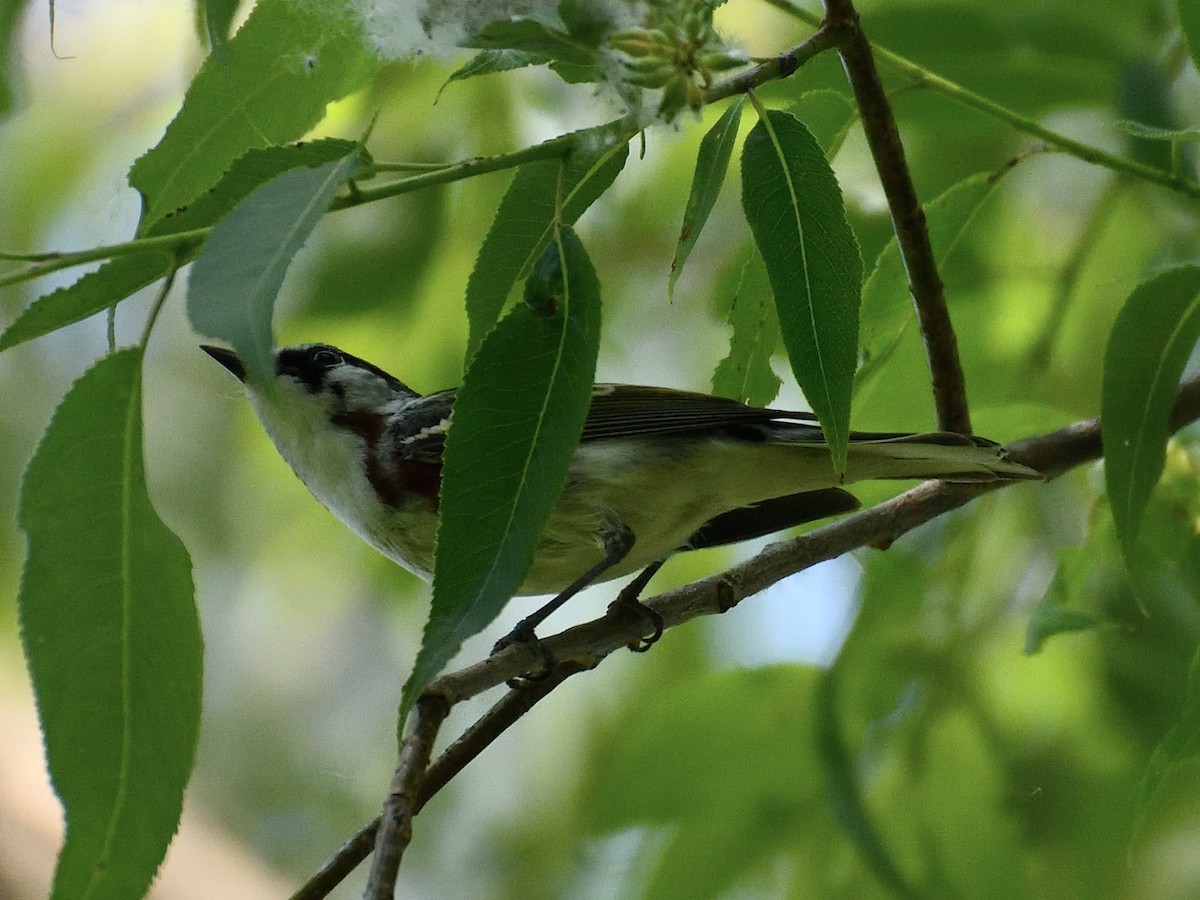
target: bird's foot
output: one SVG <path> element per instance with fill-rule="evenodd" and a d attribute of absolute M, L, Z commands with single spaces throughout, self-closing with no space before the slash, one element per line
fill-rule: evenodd
<path fill-rule="evenodd" d="M 659 613 L 642 603 L 638 598 L 639 591 L 629 590 L 635 585 L 630 585 L 623 590 L 607 609 L 610 614 L 618 614 L 631 615 L 647 623 L 651 633 L 640 637 L 628 645 L 629 649 L 634 652 L 646 652 L 660 639 L 664 629 L 664 621 Z"/>
<path fill-rule="evenodd" d="M 536 635 L 533 624 L 524 619 L 508 634 L 497 641 L 491 653 L 495 654 L 518 644 L 524 644 L 532 648 L 539 658 L 540 666 L 535 670 L 507 680 L 508 687 L 515 689 L 526 689 L 548 677 L 554 668 L 556 661 L 552 653 Z"/>

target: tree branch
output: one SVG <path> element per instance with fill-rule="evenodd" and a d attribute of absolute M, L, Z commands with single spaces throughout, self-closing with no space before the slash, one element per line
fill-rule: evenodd
<path fill-rule="evenodd" d="M 927 481 L 881 504 L 853 514 L 798 537 L 770 545 L 753 558 L 722 573 L 660 594 L 645 603 L 661 615 L 667 628 L 701 616 L 723 613 L 748 597 L 811 566 L 866 546 L 885 546 L 924 523 L 1012 482 L 967 484 Z M 473 725 L 428 768 L 418 788 L 411 815 L 504 731 L 570 675 L 596 666 L 603 658 L 640 637 L 644 624 L 617 613 L 578 625 L 541 642 L 560 662 L 544 682 L 535 682 L 531 689 L 510 692 Z M 1093 418 L 1008 445 L 1008 457 L 1042 472 L 1049 479 L 1102 456 L 1100 420 Z M 434 694 L 448 707 L 528 671 L 539 663 L 538 653 L 523 645 L 513 645 L 475 664 L 435 679 L 422 697 Z M 291 900 L 316 900 L 323 897 L 370 852 L 379 818 L 352 836 Z M 1199 375 L 1181 384 L 1170 421 L 1174 431 L 1200 419 L 1200 379 Z"/>
<path fill-rule="evenodd" d="M 846 35 L 838 26 L 825 23 L 821 25 L 813 34 L 796 46 L 749 69 L 713 85 L 704 92 L 703 103 L 709 104 L 737 94 L 745 93 L 765 83 L 790 77 L 802 66 L 820 53 L 833 48 L 845 40 Z"/>
<path fill-rule="evenodd" d="M 931 376 L 934 404 L 941 429 L 970 434 L 971 428 L 964 375 L 940 277 L 932 249 L 924 213 L 914 187 L 896 121 L 852 0 L 826 0 L 826 27 L 833 27 L 845 36 L 838 48 L 858 105 L 865 134 L 887 201 L 922 333 Z"/>
<path fill-rule="evenodd" d="M 1155 168 L 1070 138 L 935 73 L 890 50 L 872 43 L 875 56 L 891 69 L 910 78 L 913 86 L 932 91 L 1037 138 L 1054 148 L 1089 163 L 1157 185 L 1193 198 L 1200 198 L 1200 183 L 1174 172 Z M 823 18 L 795 5 L 791 0 L 763 0 L 769 5 L 800 21 L 816 27 L 823 24 Z"/>
<path fill-rule="evenodd" d="M 438 694 L 427 691 L 417 701 L 408 733 L 402 743 L 398 765 L 381 815 L 375 846 L 375 857 L 364 896 L 368 900 L 391 900 L 403 852 L 411 840 L 412 829 L 411 820 L 416 813 L 417 797 L 437 735 L 450 709 L 450 705 Z"/>

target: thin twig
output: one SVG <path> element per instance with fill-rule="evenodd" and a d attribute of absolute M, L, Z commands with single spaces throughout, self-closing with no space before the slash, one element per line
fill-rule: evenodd
<path fill-rule="evenodd" d="M 511 689 L 456 740 L 429 766 L 417 796 L 416 811 L 420 810 L 438 791 L 511 726 L 571 676 L 593 668 L 600 660 L 573 659 L 557 663 L 545 677 L 518 689 Z"/>
<path fill-rule="evenodd" d="M 426 770 L 414 800 L 412 814 L 417 814 L 433 796 L 512 725 L 568 678 L 593 666 L 576 660 L 558 663 L 545 678 L 531 683 L 525 688 L 508 692 L 444 751 Z M 292 896 L 290 900 L 322 900 L 370 854 L 375 845 L 382 816 L 377 816 L 344 843 L 332 857 Z"/>
<path fill-rule="evenodd" d="M 364 826 L 344 843 L 297 891 L 292 894 L 289 900 L 324 900 L 347 878 L 359 864 L 369 856 L 374 847 L 381 817 L 377 815 L 371 822 Z"/>
<path fill-rule="evenodd" d="M 1117 178 L 1111 180 L 1092 208 L 1085 224 L 1056 279 L 1054 293 L 1045 316 L 1045 326 L 1028 355 L 1031 365 L 1039 371 L 1049 367 L 1052 355 L 1067 319 L 1067 313 L 1086 264 L 1092 257 L 1100 238 L 1109 224 L 1111 216 L 1129 183 L 1127 179 Z"/>
<path fill-rule="evenodd" d="M 852 0 L 826 0 L 826 26 L 836 25 L 845 36 L 838 48 L 859 108 L 862 124 L 887 201 L 922 333 L 930 372 L 934 403 L 940 429 L 970 434 L 971 426 L 963 370 L 941 280 L 930 240 L 924 212 L 912 181 L 896 121 Z"/>
<path fill-rule="evenodd" d="M 143 237 L 116 244 L 98 246 L 87 250 L 68 252 L 49 252 L 36 255 L 39 261 L 31 265 L 0 275 L 0 288 L 46 275 L 60 270 L 116 257 L 163 250 L 175 253 L 180 265 L 190 261 L 190 254 L 200 246 L 211 231 L 211 226 L 151 237 Z"/>
<path fill-rule="evenodd" d="M 745 93 L 761 85 L 791 76 L 802 66 L 820 53 L 834 48 L 846 37 L 837 26 L 823 25 L 818 30 L 796 46 L 751 68 L 713 85 L 704 92 L 703 103 L 709 104 L 737 94 Z"/>
<path fill-rule="evenodd" d="M 568 133 L 552 140 L 504 154 L 469 159 L 440 166 L 435 170 L 399 179 L 371 188 L 351 187 L 345 195 L 335 198 L 328 209 L 332 212 L 351 208 L 442 184 L 519 166 L 532 161 L 563 157 L 577 141 L 577 134 Z M 32 264 L 0 275 L 0 287 L 31 280 L 60 270 L 121 256 L 165 249 L 176 253 L 181 265 L 191 260 L 215 227 L 210 225 L 181 232 L 133 239 L 129 241 L 82 250 L 33 254 L 0 254 L 0 259 L 34 259 Z M 638 131 L 634 124 L 618 122 L 612 124 L 613 143 L 630 140 Z"/>
<path fill-rule="evenodd" d="M 402 743 L 399 760 L 381 817 L 375 843 L 375 855 L 363 900 L 391 900 L 402 856 L 412 837 L 412 818 L 416 812 L 417 795 L 426 772 L 434 743 L 441 726 L 449 712 L 450 706 L 441 695 L 426 692 L 417 700 L 407 736 Z"/>
<path fill-rule="evenodd" d="M 1070 138 L 939 75 L 873 42 L 874 55 L 889 68 L 911 79 L 916 86 L 929 90 L 1007 124 L 1081 160 L 1158 185 L 1193 198 L 1200 198 L 1200 183 L 1164 170 L 1157 169 Z M 823 22 L 822 17 L 794 4 L 791 0 L 763 0 L 769 5 L 806 24 L 819 27 Z"/>
<path fill-rule="evenodd" d="M 447 165 L 436 170 L 406 177 L 372 188 L 359 188 L 349 194 L 335 198 L 330 207 L 330 211 L 346 209 L 426 188 L 496 171 L 513 168 L 535 161 L 564 157 L 577 144 L 578 134 L 570 132 L 547 141 L 508 153 L 485 157 L 478 157 Z M 612 143 L 626 143 L 634 137 L 641 128 L 637 123 L 631 119 L 611 122 L 605 136 L 611 136 Z"/>

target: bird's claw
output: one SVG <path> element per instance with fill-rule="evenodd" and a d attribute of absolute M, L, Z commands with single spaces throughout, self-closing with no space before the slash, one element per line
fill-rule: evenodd
<path fill-rule="evenodd" d="M 628 644 L 628 648 L 634 652 L 642 653 L 648 651 L 659 639 L 663 635 L 664 625 L 662 615 L 639 601 L 636 596 L 628 596 L 626 591 L 622 591 L 609 607 L 609 611 L 632 615 L 649 623 L 651 631 L 649 635 L 644 635 Z"/>
<path fill-rule="evenodd" d="M 552 672 L 556 662 L 552 653 L 536 635 L 533 627 L 525 622 L 521 622 L 508 634 L 496 642 L 491 651 L 495 654 L 517 644 L 525 644 L 531 647 L 538 656 L 541 663 L 540 667 L 536 670 L 509 679 L 505 682 L 510 688 L 518 690 L 528 689 L 537 683 L 546 679 Z"/>

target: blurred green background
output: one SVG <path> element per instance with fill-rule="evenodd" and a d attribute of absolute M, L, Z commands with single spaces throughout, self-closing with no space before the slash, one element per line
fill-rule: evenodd
<path fill-rule="evenodd" d="M 1191 708 L 1188 675 L 1200 632 L 1200 502 L 1195 427 L 1175 444 L 1146 529 L 1157 563 L 1134 591 L 1118 555 L 1096 465 L 1051 483 L 1004 489 L 903 539 L 885 553 L 866 550 L 788 580 L 725 616 L 676 628 L 647 656 L 619 654 L 550 697 L 422 811 L 401 881 L 403 897 L 884 897 L 908 885 L 923 897 L 1189 897 L 1200 896 L 1200 772 L 1192 761 L 1174 768 L 1151 803 L 1138 800 L 1152 752 Z M 428 588 L 369 550 L 315 503 L 270 446 L 233 381 L 197 350 L 176 285 L 147 353 L 147 472 L 158 512 L 192 552 L 206 646 L 205 721 L 183 828 L 159 895 L 213 897 L 217 877 L 234 877 L 228 896 L 281 896 L 378 809 L 394 762 L 394 712 L 426 615 Z M 943 269 L 979 433 L 1007 441 L 1098 414 L 1102 347 L 1121 302 L 1149 270 L 1197 256 L 1196 203 L 1057 153 L 1032 153 L 1007 174 Z M 10 56 L 16 102 L 0 126 L 0 251 L 76 249 L 130 238 L 139 206 L 124 177 L 132 160 L 157 141 L 203 56 L 189 2 L 59 1 L 52 47 L 44 5 L 20 15 Z M 879 43 L 1063 133 L 1162 167 L 1166 145 L 1127 139 L 1115 124 L 1125 118 L 1168 127 L 1196 125 L 1200 84 L 1166 2 L 1097 0 L 1027 2 L 863 0 L 864 26 Z M 289 275 L 276 318 L 280 342 L 329 341 L 381 365 L 421 391 L 457 384 L 465 347 L 464 283 L 509 177 L 501 172 L 327 217 Z M 597 378 L 704 390 L 728 343 L 725 314 L 748 242 L 735 171 L 670 303 L 667 276 L 700 136 L 722 107 L 647 132 L 645 149 L 579 225 L 604 287 L 605 331 Z M 369 147 L 377 160 L 439 161 L 506 151 L 611 117 L 616 109 L 590 85 L 567 86 L 545 70 L 489 76 L 441 87 L 458 60 L 389 63 L 369 89 L 331 108 L 320 133 L 354 137 L 378 114 Z M 28 751 L 0 763 L 1 895 L 42 896 L 53 861 L 55 808 L 41 772 L 14 608 L 24 545 L 9 513 L 0 522 L 0 728 Z M 107 348 L 103 316 L 0 354 L 0 509 L 15 510 L 20 473 L 66 387 Z M 893 79 L 894 104 L 919 192 L 928 201 L 971 173 L 995 171 L 1037 145 L 1008 126 Z M 882 378 L 855 400 L 856 428 L 921 431 L 934 423 L 921 346 L 912 332 Z M 868 269 L 891 232 L 880 190 L 857 128 L 834 160 Z M 759 56 L 794 45 L 809 29 L 763 3 L 735 0 L 718 12 L 718 27 Z M 817 87 L 848 93 L 838 60 L 823 56 L 794 78 L 761 91 L 766 102 L 787 107 Z M 830 798 L 830 723 L 837 720 L 870 826 Z M 754 551 L 752 546 L 676 558 L 654 583 L 663 587 L 710 573 Z M 76 273 L 0 291 L 2 322 Z M 460 659 L 477 660 L 533 603 L 519 600 Z M 115 319 L 119 342 L 139 335 L 148 297 L 122 304 Z M 559 625 L 599 614 L 612 594 L 603 587 L 567 607 Z M 1078 625 L 1026 654 L 1030 624 L 1047 631 Z M 804 403 L 779 360 L 786 408 Z M 477 701 L 453 713 L 451 733 L 485 708 Z M 856 490 L 871 502 L 899 488 Z"/>

